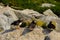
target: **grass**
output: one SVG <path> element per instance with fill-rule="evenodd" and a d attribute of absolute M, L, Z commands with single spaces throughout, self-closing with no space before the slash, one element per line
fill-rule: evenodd
<path fill-rule="evenodd" d="M 43 11 L 48 10 L 46 9 L 50 9 L 45 7 L 44 8 L 42 7 L 40 7 L 42 3 L 51 3 L 57 5 L 54 7 L 50 7 L 50 8 L 55 14 L 60 15 L 60 11 L 59 13 L 60 9 L 60 1 L 58 0 L 0 0 L 0 2 L 5 3 L 3 4 L 8 5 L 13 8 L 21 10 L 22 9 L 32 9 L 41 13 L 43 13 Z"/>

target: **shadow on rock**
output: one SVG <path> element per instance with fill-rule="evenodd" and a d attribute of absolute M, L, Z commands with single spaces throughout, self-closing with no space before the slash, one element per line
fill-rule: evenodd
<path fill-rule="evenodd" d="M 1 34 L 3 34 L 14 31 L 15 30 L 6 30 Z"/>
<path fill-rule="evenodd" d="M 49 36 L 45 36 L 45 39 L 43 40 L 51 40 Z"/>
<path fill-rule="evenodd" d="M 48 34 L 54 30 L 45 29 L 42 31 L 44 34 Z"/>
<path fill-rule="evenodd" d="M 20 36 L 24 35 L 32 31 L 33 30 L 30 30 L 27 28 L 25 29 L 24 30 Z"/>

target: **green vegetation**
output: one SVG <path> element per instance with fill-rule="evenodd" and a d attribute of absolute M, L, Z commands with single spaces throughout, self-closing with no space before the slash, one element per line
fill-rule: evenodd
<path fill-rule="evenodd" d="M 0 2 L 5 3 L 3 4 L 8 5 L 12 7 L 12 8 L 19 9 L 28 9 L 26 8 L 31 9 L 32 9 L 41 13 L 49 8 L 43 7 L 45 8 L 41 7 L 40 7 L 42 3 L 51 3 L 57 5 L 54 7 L 50 7 L 50 8 L 55 14 L 60 15 L 60 11 L 59 13 L 60 9 L 60 2 L 59 4 L 60 0 L 0 0 Z"/>
<path fill-rule="evenodd" d="M 56 28 L 56 21 L 54 20 L 53 19 L 52 23 Z"/>
<path fill-rule="evenodd" d="M 0 28 L 0 32 L 4 30 L 1 26 Z"/>
<path fill-rule="evenodd" d="M 43 26 L 45 22 L 44 22 L 41 20 L 37 20 L 36 23 L 36 25 L 41 27 L 42 26 Z"/>

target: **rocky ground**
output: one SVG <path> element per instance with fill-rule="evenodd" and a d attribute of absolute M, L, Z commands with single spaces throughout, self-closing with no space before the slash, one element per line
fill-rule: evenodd
<path fill-rule="evenodd" d="M 27 33 L 26 34 L 21 36 L 21 35 L 24 30 L 24 28 L 20 28 L 22 29 L 19 29 L 6 33 L 0 35 L 0 40 L 44 40 L 46 35 L 41 31 L 43 31 L 42 28 L 35 28 L 34 31 Z M 52 31 L 52 32 L 48 34 L 48 35 L 50 39 L 51 40 L 60 40 L 60 33 L 55 31 Z M 48 38 L 48 40 L 49 40 L 49 39 Z"/>
<path fill-rule="evenodd" d="M 16 10 L 9 7 L 8 5 L 7 7 L 3 7 L 1 6 L 1 8 L 0 8 L 0 30 L 4 30 L 2 32 L 0 32 L 0 40 L 45 40 L 45 37 L 48 36 L 48 38 L 46 38 L 46 40 L 60 40 L 60 32 L 59 31 L 60 31 L 60 25 L 59 24 L 60 24 L 60 18 L 56 15 L 49 9 L 44 12 L 43 12 L 43 14 L 40 13 L 33 10 L 30 10 L 30 9 L 25 9 L 25 10 Z M 48 24 L 50 21 L 53 21 L 53 23 L 55 26 L 57 28 L 51 32 L 49 33 L 49 32 L 45 34 L 44 32 L 47 32 L 47 31 L 44 31 L 44 29 L 42 29 L 42 27 L 40 27 L 41 24 L 41 22 L 39 23 L 39 25 L 36 26 L 39 26 L 39 27 L 37 27 L 34 30 L 28 33 L 26 33 L 25 35 L 21 35 L 24 31 L 27 32 L 25 31 L 26 28 L 15 29 L 15 30 L 13 30 L 12 31 L 10 30 L 11 28 L 10 28 L 11 27 L 11 23 L 21 18 L 26 19 L 26 20 L 28 19 L 31 20 L 32 18 L 34 18 L 34 17 L 39 17 L 39 20 L 41 20 L 44 21 L 42 22 L 43 23 L 43 22 L 46 22 Z M 12 26 L 15 27 L 15 26 Z M 56 21 L 54 22 L 54 21 Z M 56 25 L 55 25 L 56 24 Z M 43 31 L 44 31 L 44 32 Z"/>

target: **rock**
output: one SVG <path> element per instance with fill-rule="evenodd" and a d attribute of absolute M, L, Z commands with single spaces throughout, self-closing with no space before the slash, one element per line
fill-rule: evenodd
<path fill-rule="evenodd" d="M 59 19 L 55 19 L 56 23 L 56 31 L 59 32 L 60 32 L 60 19 L 58 18 Z"/>
<path fill-rule="evenodd" d="M 32 18 L 31 17 L 23 13 L 19 10 L 20 11 L 16 10 L 14 11 L 16 15 L 19 19 L 23 18 L 22 19 L 28 18 Z M 23 15 L 24 15 L 24 16 L 23 17 Z"/>
<path fill-rule="evenodd" d="M 3 34 L 0 35 L 0 39 L 3 40 L 44 40 L 46 35 L 43 34 L 42 31 L 44 29 L 40 28 L 35 28 L 33 31 L 21 36 L 20 37 L 21 33 L 25 30 L 24 29 L 23 27 L 22 29 L 16 30 Z M 52 40 L 60 40 L 60 33 L 59 33 L 54 30 L 48 34 L 49 39 Z"/>
<path fill-rule="evenodd" d="M 44 20 L 47 22 L 51 21 L 58 18 L 51 16 L 46 16 Z"/>
<path fill-rule="evenodd" d="M 43 21 L 47 22 L 47 26 L 49 23 L 49 22 L 55 20 L 53 19 L 58 19 L 58 16 L 55 14 L 49 9 L 44 12 L 42 13 L 46 16 L 41 17 L 43 18 Z"/>
<path fill-rule="evenodd" d="M 4 6 L 4 4 L 2 3 L 0 3 L 1 6 Z"/>
<path fill-rule="evenodd" d="M 4 6 L 0 6 L 0 9 L 4 8 L 2 7 Z"/>
<path fill-rule="evenodd" d="M 57 15 L 53 13 L 50 9 L 47 10 L 42 13 L 47 16 L 51 16 L 58 17 Z"/>
<path fill-rule="evenodd" d="M 5 7 L 1 9 L 0 12 L 0 20 L 1 18 L 0 22 L 1 20 L 0 24 L 1 26 L 0 27 L 3 27 L 4 30 L 9 30 L 11 26 L 12 25 L 10 25 L 13 21 L 18 20 L 18 19 L 13 10 L 15 10 L 9 7 Z"/>
<path fill-rule="evenodd" d="M 60 38 L 60 33 L 56 31 L 60 31 L 60 17 L 59 19 L 57 15 L 55 15 L 49 8 L 47 11 L 43 12 L 45 14 L 41 14 L 33 10 L 26 9 L 24 10 L 16 10 L 11 8 L 7 6 L 8 7 L 5 7 L 1 9 L 0 10 L 0 31 L 3 30 L 5 31 L 3 34 L 0 33 L 0 40 L 44 40 L 44 39 L 47 34 L 45 35 L 42 31 L 44 30 L 41 28 L 42 25 L 47 24 L 45 26 L 49 24 L 50 21 L 52 21 L 52 25 L 53 23 L 56 27 L 56 29 L 51 32 L 50 33 L 48 29 L 48 31 L 45 30 L 43 31 L 47 31 L 45 33 L 47 32 L 49 37 L 49 39 L 54 40 L 59 40 Z M 13 31 L 9 30 L 11 27 L 11 23 L 19 19 L 21 19 L 21 17 L 24 21 L 24 23 L 25 21 L 28 26 L 32 20 L 31 20 L 33 17 L 34 21 L 36 19 L 37 23 L 36 22 L 37 25 L 35 29 L 34 27 L 34 30 L 26 34 L 21 36 L 21 35 L 25 28 L 22 28 L 14 30 Z M 13 26 L 14 29 L 16 27 L 17 28 L 19 27 Z M 35 17 L 40 17 L 38 19 Z M 38 25 L 39 27 L 37 27 Z M 7 30 L 8 31 L 6 31 L 6 30 Z M 34 18 L 35 18 L 35 19 L 34 19 Z"/>
<path fill-rule="evenodd" d="M 38 12 L 33 10 L 26 9 L 21 12 L 32 17 L 41 17 L 39 16 L 44 15 Z"/>
<path fill-rule="evenodd" d="M 5 30 L 11 29 L 10 28 L 10 24 L 8 22 L 8 17 L 6 17 L 6 16 L 2 14 L 2 16 L 0 13 L 0 27 L 1 27 Z"/>
<path fill-rule="evenodd" d="M 42 16 L 38 19 L 43 21 L 42 22 L 42 23 L 46 23 L 46 25 L 48 25 L 50 21 L 55 21 L 53 20 L 58 18 L 57 17 L 51 16 Z"/>
<path fill-rule="evenodd" d="M 4 8 L 4 4 L 0 3 L 0 9 Z"/>
<path fill-rule="evenodd" d="M 60 18 L 50 16 L 46 16 L 44 20 L 42 21 L 46 22 L 46 25 L 48 25 L 51 20 L 52 22 L 52 23 L 55 27 L 55 31 L 60 32 Z"/>
<path fill-rule="evenodd" d="M 50 6 L 54 7 L 56 6 L 56 5 L 48 3 L 44 3 L 40 6 L 43 7 L 52 7 Z"/>
<path fill-rule="evenodd" d="M 54 30 L 55 31 L 52 31 L 49 35 L 51 40 L 60 40 L 60 33 L 59 33 Z"/>
<path fill-rule="evenodd" d="M 26 10 L 22 10 L 22 14 L 23 13 L 27 15 L 30 15 L 28 14 L 33 15 L 37 15 L 35 16 L 39 15 L 38 16 L 40 15 L 39 12 L 37 12 L 33 10 L 25 9 Z"/>
<path fill-rule="evenodd" d="M 13 10 L 15 9 L 13 9 L 8 6 L 6 7 L 5 7 L 1 9 L 0 10 L 0 14 L 2 14 L 14 20 L 17 20 L 18 19 Z"/>
<path fill-rule="evenodd" d="M 14 11 L 18 18 L 21 19 L 19 18 L 31 19 L 35 17 L 39 17 L 43 14 L 40 14 L 40 13 L 33 10 L 26 9 L 24 10 L 16 10 Z M 19 17 L 19 15 L 20 15 L 20 16 Z M 23 15 L 24 15 L 24 16 L 23 17 Z"/>
<path fill-rule="evenodd" d="M 4 15 L 14 20 L 14 21 L 17 20 L 18 20 L 18 19 L 14 12 L 14 9 L 11 8 L 7 6 L 8 7 L 6 7 L 2 10 L 6 10 L 3 12 Z"/>
<path fill-rule="evenodd" d="M 35 30 L 24 35 L 20 36 L 21 34 L 24 30 L 23 28 L 18 30 L 17 30 L 3 34 L 4 35 L 0 35 L 1 40 L 9 40 L 7 39 L 12 40 L 44 40 L 45 35 L 42 33 L 42 29 L 37 28 L 33 29 Z"/>

